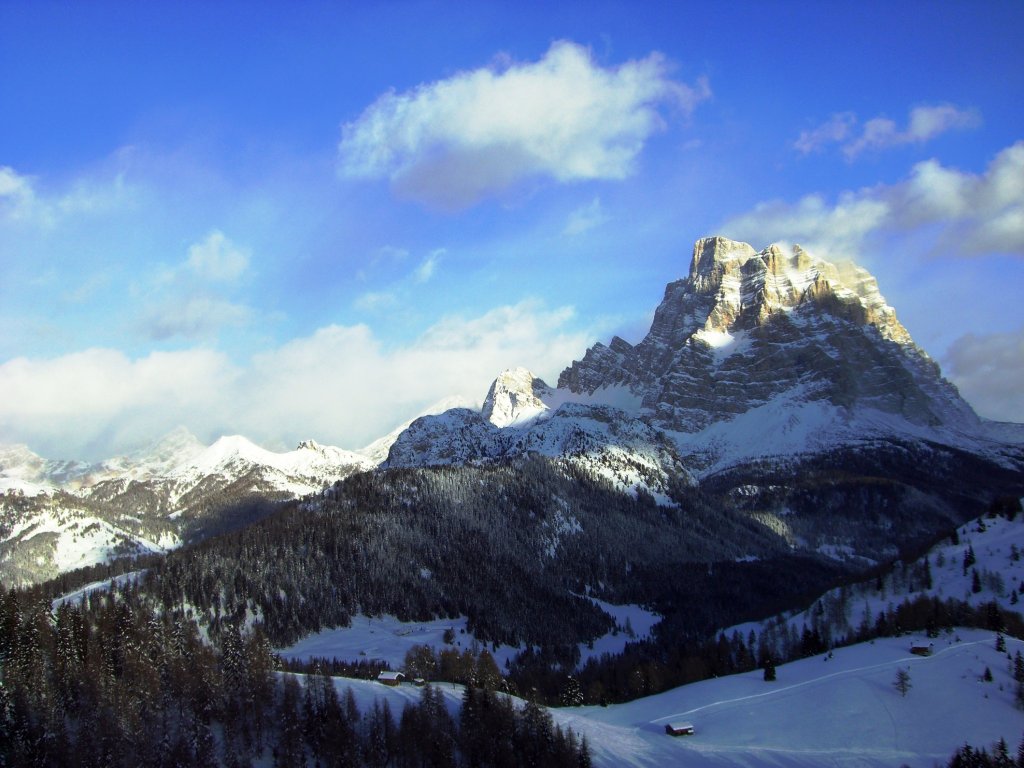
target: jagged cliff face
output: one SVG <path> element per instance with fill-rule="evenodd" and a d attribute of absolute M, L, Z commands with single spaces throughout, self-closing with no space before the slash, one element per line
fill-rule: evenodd
<path fill-rule="evenodd" d="M 688 278 L 669 284 L 647 337 L 635 347 L 616 337 L 608 346 L 597 344 L 561 374 L 557 386 L 577 394 L 591 394 L 610 387 L 625 387 L 642 399 L 643 407 L 655 425 L 691 433 L 787 394 L 805 401 L 823 401 L 847 410 L 859 405 L 900 416 L 922 427 L 977 420 L 953 387 L 941 379 L 937 367 L 913 342 L 867 271 L 816 260 L 798 246 L 788 253 L 776 245 L 757 253 L 750 245 L 715 236 L 696 242 Z"/>

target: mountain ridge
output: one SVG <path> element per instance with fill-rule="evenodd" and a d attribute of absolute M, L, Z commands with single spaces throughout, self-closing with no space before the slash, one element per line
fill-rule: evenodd
<path fill-rule="evenodd" d="M 827 486 L 829 473 L 846 473 L 845 461 L 857 466 L 865 484 L 896 489 L 862 494 L 853 508 L 874 516 L 871 504 L 909 504 L 904 515 L 919 515 L 932 528 L 961 521 L 973 503 L 984 504 L 986 478 L 995 478 L 998 492 L 1010 492 L 1014 473 L 1024 473 L 1024 426 L 980 420 L 927 354 L 915 344 L 867 270 L 817 259 L 799 246 L 756 249 L 746 243 L 711 236 L 695 243 L 687 277 L 668 283 L 646 338 L 634 345 L 618 337 L 593 346 L 564 369 L 553 388 L 525 368 L 510 368 L 496 376 L 481 404 L 450 398 L 357 452 L 303 441 L 291 452 L 269 452 L 241 436 L 225 436 L 206 447 L 181 427 L 139 451 L 95 464 L 43 460 L 23 446 L 0 446 L 0 529 L 0 568 L 37 531 L 53 529 L 53 507 L 79 526 L 113 526 L 113 549 L 160 541 L 172 546 L 222 529 L 221 514 L 240 526 L 259 514 L 246 505 L 314 494 L 356 472 L 508 461 L 535 454 L 667 507 L 684 507 L 686 496 L 712 487 L 723 505 L 734 503 L 725 482 L 755 488 L 747 494 L 764 505 L 750 513 L 774 530 L 804 530 L 808 549 L 852 546 L 850 541 L 823 541 L 822 528 L 800 517 L 787 519 L 787 504 L 802 504 L 799 498 L 782 501 L 769 477 L 774 473 L 798 486 L 804 465 Z M 938 468 L 954 465 L 957 456 L 970 456 L 971 490 L 949 484 Z M 850 490 L 824 492 L 827 506 L 850 502 Z M 28 548 L 46 562 L 42 538 Z M 920 472 L 910 461 L 934 464 L 931 474 Z M 25 522 L 49 509 L 46 525 Z M 877 547 L 862 555 L 879 558 Z"/>

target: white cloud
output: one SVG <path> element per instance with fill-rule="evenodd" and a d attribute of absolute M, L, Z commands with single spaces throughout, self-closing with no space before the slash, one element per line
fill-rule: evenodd
<path fill-rule="evenodd" d="M 186 339 L 212 339 L 225 327 L 243 325 L 251 321 L 255 313 L 250 307 L 220 294 L 233 293 L 233 287 L 247 270 L 250 262 L 250 251 L 234 243 L 219 230 L 213 230 L 204 238 L 189 247 L 187 258 L 174 267 L 165 269 L 158 274 L 145 297 L 147 307 L 139 324 L 150 339 L 164 340 L 180 337 Z"/>
<path fill-rule="evenodd" d="M 496 308 L 478 317 L 447 316 L 406 346 L 386 347 L 366 325 L 330 326 L 236 364 L 217 352 L 199 349 L 153 354 L 133 360 L 116 350 L 92 350 L 47 360 L 14 359 L 0 365 L 0 432 L 6 440 L 22 441 L 47 456 L 100 458 L 131 448 L 183 423 L 208 442 L 223 433 L 241 433 L 270 446 L 282 447 L 306 437 L 347 447 L 365 445 L 444 396 L 455 395 L 481 400 L 494 376 L 505 368 L 523 364 L 550 381 L 592 341 L 589 334 L 568 330 L 573 310 L 526 303 Z"/>
<path fill-rule="evenodd" d="M 881 117 L 874 118 L 866 122 L 859 137 L 843 146 L 843 152 L 847 159 L 853 159 L 866 150 L 879 150 L 907 144 L 922 144 L 945 132 L 973 128 L 980 124 L 980 117 L 975 110 L 963 110 L 948 104 L 917 107 L 911 111 L 906 129 L 900 130 L 894 121 Z"/>
<path fill-rule="evenodd" d="M 562 233 L 569 236 L 580 235 L 604 223 L 607 218 L 603 211 L 600 199 L 596 196 L 591 202 L 576 209 L 570 214 Z"/>
<path fill-rule="evenodd" d="M 442 257 L 447 250 L 440 248 L 433 251 L 424 259 L 414 272 L 413 277 L 416 282 L 421 283 L 429 281 L 433 276 Z"/>
<path fill-rule="evenodd" d="M 981 121 L 980 115 L 975 109 L 962 109 L 950 104 L 917 106 L 910 111 L 906 128 L 901 130 L 894 120 L 881 116 L 866 120 L 857 133 L 858 117 L 852 112 L 835 113 L 824 123 L 812 129 L 802 131 L 793 145 L 798 152 L 805 155 L 819 151 L 830 145 L 841 144 L 843 153 L 847 160 L 852 160 L 865 151 L 878 150 L 909 144 L 922 144 L 946 132 L 977 127 Z"/>
<path fill-rule="evenodd" d="M 49 360 L 18 358 L 0 364 L 0 432 L 5 438 L 22 441 L 54 458 L 97 458 L 109 448 L 136 445 L 174 427 L 177 419 L 192 422 L 215 419 L 223 393 L 235 385 L 235 371 L 221 354 L 206 350 L 158 352 L 133 360 L 116 350 L 92 349 Z"/>
<path fill-rule="evenodd" d="M 187 267 L 200 278 L 211 281 L 228 282 L 238 279 L 249 267 L 250 253 L 232 242 L 219 230 L 214 230 L 207 235 L 205 239 L 188 247 Z"/>
<path fill-rule="evenodd" d="M 0 222 L 14 222 L 48 229 L 67 217 L 81 214 L 90 215 L 121 208 L 131 208 L 136 190 L 130 188 L 120 170 L 114 170 L 111 175 L 96 175 L 76 179 L 72 185 L 59 192 L 40 192 L 33 178 L 20 174 L 9 166 L 0 166 Z"/>
<path fill-rule="evenodd" d="M 1020 387 L 1024 379 L 1024 327 L 1015 332 L 977 335 L 968 334 L 959 338 L 952 344 L 945 357 L 943 368 L 962 393 L 974 406 L 979 415 L 996 420 L 1024 423 L 1024 388 Z"/>
<path fill-rule="evenodd" d="M 368 291 L 357 297 L 353 304 L 356 309 L 372 313 L 388 311 L 404 303 L 412 301 L 417 286 L 429 282 L 435 275 L 442 259 L 447 252 L 446 248 L 436 248 L 428 253 L 417 266 L 400 278 L 396 280 L 386 289 Z M 407 251 L 401 251 L 401 258 L 393 258 L 396 262 L 404 260 L 409 255 Z M 361 278 L 366 279 L 365 273 Z"/>
<path fill-rule="evenodd" d="M 976 128 L 981 122 L 979 113 L 973 109 L 964 110 L 950 104 L 915 107 L 911 112 L 905 140 L 923 142 L 948 131 Z"/>
<path fill-rule="evenodd" d="M 539 62 L 472 70 L 404 92 L 383 94 L 354 121 L 344 125 L 339 149 L 341 174 L 355 178 L 389 178 L 397 195 L 443 209 L 461 209 L 526 179 L 544 177 L 563 182 L 585 179 L 621 179 L 631 173 L 634 161 L 649 136 L 665 127 L 659 108 L 666 106 L 688 115 L 699 102 L 711 96 L 709 86 L 703 78 L 691 86 L 669 79 L 667 62 L 658 53 L 611 68 L 599 67 L 585 47 L 559 40 Z"/>
<path fill-rule="evenodd" d="M 16 219 L 28 216 L 35 206 L 36 196 L 30 179 L 17 173 L 14 169 L 8 166 L 0 166 L 0 211 L 4 216 Z"/>
<path fill-rule="evenodd" d="M 833 205 L 818 195 L 807 196 L 794 203 L 777 200 L 760 203 L 752 211 L 727 220 L 718 230 L 726 235 L 756 243 L 779 241 L 797 242 L 826 257 L 851 258 L 863 256 L 872 238 L 880 235 L 917 233 L 933 242 L 932 251 L 963 256 L 997 253 L 1024 256 L 1024 142 L 1019 142 L 999 152 L 984 173 L 974 174 L 945 167 L 933 159 L 915 165 L 907 180 L 893 185 L 882 185 L 841 193 Z"/>
<path fill-rule="evenodd" d="M 851 112 L 834 113 L 824 124 L 810 130 L 803 130 L 793 146 L 804 155 L 819 151 L 829 144 L 836 143 L 843 141 L 849 136 L 852 128 L 856 121 L 856 116 Z"/>

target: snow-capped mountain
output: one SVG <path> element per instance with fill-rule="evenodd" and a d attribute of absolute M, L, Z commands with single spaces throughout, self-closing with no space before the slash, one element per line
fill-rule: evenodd
<path fill-rule="evenodd" d="M 462 408 L 415 420 L 393 443 L 385 468 L 431 465 L 457 465 L 534 453 L 564 461 L 608 480 L 621 489 L 642 489 L 664 498 L 673 483 L 693 483 L 674 443 L 662 432 L 610 405 L 575 403 L 524 368 L 506 370 L 493 382 L 481 410 Z"/>
<path fill-rule="evenodd" d="M 788 252 L 775 245 L 759 252 L 747 244 L 716 236 L 696 242 L 688 277 L 669 284 L 646 337 L 635 346 L 616 336 L 608 345 L 598 343 L 562 372 L 554 389 L 524 369 L 507 370 L 494 381 L 477 421 L 467 414 L 447 415 L 452 431 L 445 439 L 443 424 L 418 425 L 396 445 L 391 464 L 415 463 L 414 435 L 421 447 L 427 432 L 432 441 L 421 457 L 425 463 L 507 454 L 510 448 L 532 449 L 533 440 L 524 438 L 561 406 L 580 414 L 595 408 L 622 424 L 632 419 L 669 435 L 690 471 L 702 476 L 751 459 L 821 453 L 840 446 L 892 439 L 930 442 L 1019 461 L 1020 449 L 1007 446 L 1024 442 L 1024 426 L 988 424 L 979 419 L 924 351 L 916 346 L 868 272 L 854 265 L 839 266 L 814 258 L 796 245 Z M 477 445 L 484 423 L 499 430 L 514 429 L 496 448 Z M 456 446 L 462 434 L 467 444 Z"/>
<path fill-rule="evenodd" d="M 479 410 L 479 401 L 474 402 L 460 396 L 451 396 L 437 402 L 423 411 L 414 418 L 404 422 L 386 435 L 374 441 L 355 452 L 369 461 L 373 466 L 377 466 L 385 462 L 392 446 L 403 432 L 418 418 L 440 414 L 453 409 L 462 408 L 473 410 Z"/>
<path fill-rule="evenodd" d="M 352 473 L 371 469 L 375 464 L 365 456 L 308 440 L 285 454 L 268 451 L 239 436 L 224 437 L 205 447 L 185 429 L 177 429 L 152 445 L 134 453 L 93 464 L 46 461 L 22 445 L 0 448 L 0 578 L 7 580 L 36 580 L 73 568 L 101 562 L 115 555 L 166 550 L 196 536 L 216 532 L 230 521 L 245 522 L 261 512 L 246 506 L 253 499 L 273 500 L 292 498 L 314 493 Z"/>
<path fill-rule="evenodd" d="M 533 452 L 576 466 L 632 492 L 647 490 L 661 503 L 680 505 L 680 492 L 689 486 L 784 536 L 791 546 L 842 559 L 861 556 L 874 560 L 895 556 L 901 541 L 921 538 L 978 513 L 995 494 L 1024 492 L 1024 426 L 981 421 L 924 351 L 915 345 L 868 271 L 815 259 L 797 245 L 787 252 L 775 245 L 757 253 L 750 245 L 716 237 L 696 242 L 688 277 L 669 284 L 646 338 L 634 346 L 619 338 L 595 346 L 563 372 L 554 388 L 522 368 L 504 371 L 493 382 L 480 411 L 459 409 L 414 421 L 394 442 L 385 467 L 405 467 L 501 460 Z"/>
<path fill-rule="evenodd" d="M 821 438 L 833 442 L 878 435 L 902 434 L 959 446 L 965 439 L 986 440 L 984 425 L 924 351 L 916 346 L 868 272 L 854 265 L 836 265 L 814 258 L 796 245 L 789 253 L 774 245 L 758 253 L 748 244 L 715 237 L 696 242 L 688 277 L 669 284 L 647 337 L 634 346 L 616 337 L 608 347 L 598 343 L 560 375 L 558 386 L 576 394 L 592 394 L 611 387 L 623 387 L 640 399 L 642 417 L 661 428 L 696 436 L 714 427 L 704 438 L 683 441 L 719 458 L 730 437 L 735 444 L 757 433 L 782 438 L 800 420 L 799 440 Z"/>

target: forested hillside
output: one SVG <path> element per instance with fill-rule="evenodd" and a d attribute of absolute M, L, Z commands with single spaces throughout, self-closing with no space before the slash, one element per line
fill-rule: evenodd
<path fill-rule="evenodd" d="M 679 490 L 678 507 L 660 507 L 642 493 L 636 498 L 546 459 L 526 459 L 477 467 L 398 470 L 355 476 L 339 483 L 323 499 L 292 504 L 260 523 L 170 555 L 164 564 L 148 572 L 144 588 L 160 595 L 166 606 L 189 605 L 216 636 L 219 623 L 258 618 L 272 643 L 283 646 L 323 627 L 346 625 L 351 615 L 388 613 L 407 619 L 465 615 L 475 636 L 486 641 L 541 648 L 574 665 L 579 644 L 611 630 L 611 619 L 583 596 L 588 593 L 614 603 L 641 603 L 666 616 L 666 630 L 694 638 L 743 618 L 769 615 L 823 589 L 848 569 L 823 557 L 792 554 L 786 539 L 743 512 L 716 507 L 689 489 Z"/>
<path fill-rule="evenodd" d="M 459 717 L 454 719 L 439 691 L 426 686 L 420 701 L 393 713 L 387 702 L 360 710 L 350 689 L 344 695 L 327 675 L 296 676 L 275 674 L 276 661 L 262 632 L 242 635 L 236 626 L 223 627 L 218 644 L 205 643 L 196 624 L 180 611 L 163 611 L 130 579 L 114 589 L 88 594 L 80 604 L 60 600 L 55 610 L 39 588 L 0 595 L 0 765 L 64 768 L 144 768 L 272 765 L 290 768 L 318 764 L 373 768 L 469 765 L 502 767 L 527 764 L 549 768 L 573 768 L 589 765 L 587 745 L 553 724 L 550 714 L 533 703 L 518 709 L 509 698 L 467 688 Z"/>

